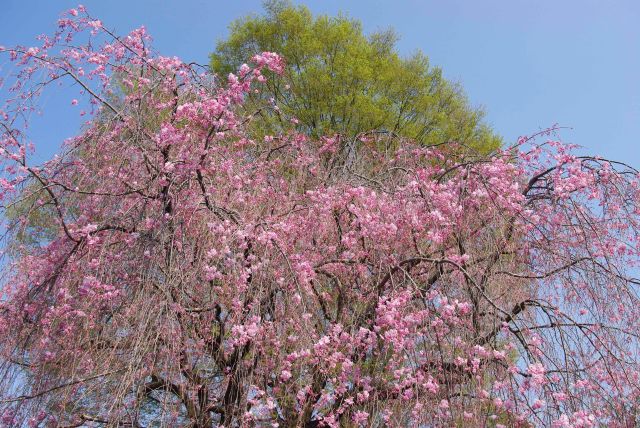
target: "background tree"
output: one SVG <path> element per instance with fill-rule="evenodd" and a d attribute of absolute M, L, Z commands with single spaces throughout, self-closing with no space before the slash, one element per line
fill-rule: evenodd
<path fill-rule="evenodd" d="M 339 139 L 289 132 L 256 142 L 247 128 L 254 117 L 239 108 L 263 79 L 263 71 L 284 72 L 281 57 L 271 52 L 258 53 L 223 85 L 175 58 L 152 55 L 144 29 L 118 39 L 82 10 L 72 10 L 60 20 L 59 31 L 38 47 L 7 49 L 17 71 L 13 93 L 0 118 L 1 201 L 11 201 L 26 190 L 37 197 L 30 210 L 54 211 L 55 233 L 20 252 L 4 253 L 0 307 L 0 418 L 7 426 L 306 426 L 547 426 L 558 427 L 629 426 L 636 423 L 635 408 L 640 396 L 638 340 L 639 312 L 638 280 L 631 276 L 639 261 L 640 189 L 637 170 L 616 162 L 572 155 L 571 148 L 551 139 L 537 144 L 533 137 L 521 139 L 515 146 L 472 161 L 449 158 L 440 150 L 405 142 L 391 154 L 378 150 L 378 140 L 364 142 L 347 169 L 333 161 L 339 154 Z M 68 142 L 62 155 L 40 166 L 30 164 L 27 114 L 48 84 L 70 78 L 96 106 L 96 120 Z M 130 90 L 117 105 L 111 102 L 115 72 Z M 6 231 L 8 238 L 22 223 L 19 215 Z"/>
<path fill-rule="evenodd" d="M 254 109 L 266 101 L 274 100 L 286 117 L 294 117 L 299 121 L 295 129 L 315 137 L 339 133 L 348 141 L 360 133 L 375 130 L 385 130 L 427 145 L 433 145 L 453 141 L 477 151 L 486 153 L 500 146 L 501 140 L 482 120 L 483 112 L 470 106 L 460 86 L 445 80 L 439 68 L 430 66 L 428 58 L 420 52 L 406 58 L 401 57 L 396 50 L 397 35 L 392 31 L 378 32 L 365 37 L 360 22 L 342 15 L 335 17 L 323 15 L 315 16 L 303 5 L 295 7 L 285 0 L 265 1 L 265 15 L 244 17 L 231 24 L 229 38 L 218 43 L 216 50 L 211 56 L 211 69 L 222 77 L 237 70 L 245 60 L 260 51 L 279 52 L 286 60 L 285 73 L 281 76 L 270 76 L 264 88 L 257 94 L 250 94 L 250 107 Z M 255 124 L 258 134 L 275 133 L 283 126 L 280 115 L 268 114 L 266 110 Z"/>

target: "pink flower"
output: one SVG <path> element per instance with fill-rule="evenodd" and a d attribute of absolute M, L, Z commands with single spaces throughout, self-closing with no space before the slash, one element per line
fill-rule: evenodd
<path fill-rule="evenodd" d="M 535 386 L 540 386 L 545 384 L 546 380 L 545 375 L 546 371 L 543 365 L 539 363 L 535 363 L 529 365 L 527 370 L 529 375 L 531 375 L 531 383 Z"/>
<path fill-rule="evenodd" d="M 280 377 L 282 381 L 287 382 L 292 377 L 292 373 L 291 372 L 287 370 L 283 370 L 281 373 Z"/>
<path fill-rule="evenodd" d="M 355 411 L 353 417 L 353 422 L 359 425 L 366 425 L 367 421 L 368 421 L 369 415 L 367 412 L 363 411 Z"/>
<path fill-rule="evenodd" d="M 88 25 L 96 30 L 101 28 L 102 26 L 102 22 L 99 20 L 93 20 L 88 22 Z"/>
<path fill-rule="evenodd" d="M 532 405 L 532 409 L 537 410 L 545 406 L 545 404 L 546 404 L 544 400 L 536 399 Z"/>

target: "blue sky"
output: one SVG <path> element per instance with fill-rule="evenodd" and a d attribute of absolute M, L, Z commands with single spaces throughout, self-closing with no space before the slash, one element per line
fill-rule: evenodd
<path fill-rule="evenodd" d="M 640 12 L 640 2 L 636 0 L 482 0 L 422 0 L 349 0 L 310 0 L 304 2 L 313 12 L 335 14 L 340 11 L 361 20 L 367 32 L 392 27 L 400 34 L 399 50 L 407 55 L 419 48 L 430 57 L 432 63 L 442 67 L 447 77 L 463 85 L 472 103 L 486 108 L 488 122 L 509 142 L 555 123 L 573 128 L 562 133 L 564 141 L 583 145 L 586 152 L 625 161 L 640 168 Z M 261 12 L 261 0 L 230 1 L 198 0 L 87 0 L 82 3 L 109 27 L 122 34 L 144 23 L 155 40 L 155 47 L 165 55 L 176 55 L 188 61 L 207 62 L 207 56 L 217 40 L 227 35 L 227 25 L 238 16 Z M 32 44 L 36 34 L 53 31 L 59 12 L 77 5 L 77 1 L 57 0 L 3 0 L 0 22 L 0 45 Z M 47 158 L 57 150 L 62 140 L 78 131 L 79 118 L 68 107 L 58 108 L 59 99 L 52 95 L 45 116 L 36 121 L 33 133 L 41 158 Z M 0 57 L 0 66 L 5 65 L 6 58 Z"/>

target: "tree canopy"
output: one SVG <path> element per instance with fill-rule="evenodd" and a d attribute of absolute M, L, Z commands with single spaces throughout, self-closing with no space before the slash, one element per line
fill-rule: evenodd
<path fill-rule="evenodd" d="M 154 53 L 144 28 L 118 38 L 82 9 L 72 9 L 60 19 L 58 31 L 39 46 L 2 49 L 13 60 L 15 75 L 7 76 L 12 92 L 0 114 L 0 210 L 4 216 L 18 198 L 29 198 L 30 209 L 50 216 L 53 227 L 35 237 L 41 244 L 2 254 L 0 313 L 0 423 L 9 426 L 86 427 L 120 426 L 261 427 L 476 426 L 627 427 L 637 424 L 640 377 L 638 280 L 632 276 L 640 261 L 640 182 L 638 171 L 619 162 L 575 154 L 549 130 L 480 158 L 462 161 L 440 149 L 404 141 L 391 154 L 377 149 L 378 133 L 343 163 L 336 164 L 339 140 L 330 134 L 317 138 L 291 130 L 260 141 L 251 138 L 253 117 L 241 108 L 268 75 L 284 73 L 283 59 L 272 51 L 256 54 L 223 84 L 194 65 Z M 61 78 L 76 84 L 62 87 L 72 100 L 81 95 L 95 104 L 94 119 L 65 145 L 63 153 L 42 165 L 33 164 L 29 136 L 30 112 L 39 110 L 39 96 Z M 26 212 L 3 219 L 3 244 L 30 223 Z M 117 82 L 129 88 L 116 104 L 110 100 Z"/>
<path fill-rule="evenodd" d="M 343 15 L 333 17 L 324 15 L 314 16 L 306 6 L 294 6 L 287 1 L 276 0 L 265 2 L 265 14 L 245 17 L 231 24 L 228 38 L 219 42 L 211 58 L 211 69 L 222 77 L 238 69 L 245 60 L 258 52 L 267 51 L 278 52 L 286 61 L 284 76 L 272 76 L 258 95 L 250 95 L 253 100 L 267 101 L 273 99 L 286 116 L 295 117 L 299 122 L 297 129 L 315 137 L 338 133 L 349 139 L 362 132 L 382 129 L 427 145 L 435 145 L 453 141 L 485 153 L 497 148 L 502 140 L 484 123 L 482 110 L 471 107 L 460 86 L 444 79 L 440 68 L 432 66 L 426 56 L 420 52 L 405 58 L 399 55 L 396 48 L 397 36 L 393 31 L 376 32 L 366 37 L 359 21 Z M 258 128 L 272 133 L 281 126 L 280 116 L 264 114 L 261 121 L 254 122 Z"/>

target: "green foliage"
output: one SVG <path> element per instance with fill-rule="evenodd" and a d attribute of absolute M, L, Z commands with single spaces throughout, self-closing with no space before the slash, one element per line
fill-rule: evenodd
<path fill-rule="evenodd" d="M 57 231 L 55 208 L 49 195 L 33 181 L 25 187 L 18 198 L 12 201 L 7 207 L 4 214 L 11 234 L 8 247 L 9 254 L 13 256 L 21 254 L 25 247 L 34 248 L 49 242 L 54 238 Z"/>
<path fill-rule="evenodd" d="M 343 15 L 332 17 L 324 15 L 315 16 L 304 6 L 294 6 L 285 0 L 272 0 L 265 3 L 265 14 L 261 16 L 249 16 L 231 23 L 229 38 L 219 42 L 215 52 L 211 56 L 211 68 L 222 78 L 236 69 L 254 54 L 263 51 L 272 51 L 283 55 L 288 63 L 283 77 L 269 76 L 265 92 L 253 96 L 249 105 L 258 110 L 265 101 L 274 98 L 285 117 L 294 115 L 299 121 L 297 129 L 314 137 L 338 133 L 349 139 L 362 132 L 373 130 L 384 130 L 430 145 L 456 141 L 485 153 L 497 148 L 502 141 L 483 121 L 483 112 L 470 106 L 460 87 L 444 79 L 440 68 L 431 66 L 427 57 L 421 51 L 405 59 L 396 50 L 397 35 L 392 31 L 377 32 L 365 37 L 360 22 Z M 255 131 L 265 134 L 282 129 L 279 115 L 266 113 L 263 108 L 259 120 L 255 121 Z"/>

